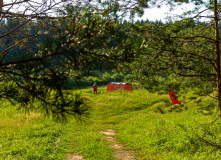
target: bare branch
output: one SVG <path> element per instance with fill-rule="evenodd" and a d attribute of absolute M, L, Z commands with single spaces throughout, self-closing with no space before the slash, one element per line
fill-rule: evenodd
<path fill-rule="evenodd" d="M 19 4 L 30 1 L 31 0 L 22 0 L 24 1 L 10 3 L 6 4 L 1 5 L 4 6 L 2 7 L 9 6 Z M 4 1 L 2 0 L 0 0 L 0 1 Z M 0 2 L 0 4 L 1 4 L 1 3 Z"/>

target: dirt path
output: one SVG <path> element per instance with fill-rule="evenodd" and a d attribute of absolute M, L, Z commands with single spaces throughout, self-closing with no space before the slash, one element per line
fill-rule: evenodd
<path fill-rule="evenodd" d="M 125 150 L 123 149 L 123 145 L 116 142 L 116 138 L 115 140 L 114 135 L 116 135 L 116 134 L 115 130 L 109 129 L 102 131 L 99 132 L 105 135 L 108 142 L 109 140 L 110 144 L 110 147 L 115 149 L 114 154 L 115 157 L 119 160 L 137 160 L 134 157 L 135 154 L 134 153 L 132 150 Z M 86 160 L 82 158 L 84 157 L 82 156 L 81 156 L 76 153 L 77 154 L 68 154 L 67 157 L 68 160 Z"/>
<path fill-rule="evenodd" d="M 77 154 L 68 154 L 67 156 L 67 160 L 85 160 L 82 158 L 84 157 Z"/>
<path fill-rule="evenodd" d="M 99 132 L 105 135 L 106 135 L 107 142 L 108 141 L 112 143 L 109 146 L 115 149 L 115 152 L 114 153 L 116 158 L 120 160 L 137 160 L 134 157 L 134 152 L 131 150 L 126 150 L 122 149 L 123 147 L 123 145 L 116 142 L 116 139 L 112 136 L 116 135 L 116 134 L 115 130 L 110 129 L 103 131 L 101 131 Z"/>

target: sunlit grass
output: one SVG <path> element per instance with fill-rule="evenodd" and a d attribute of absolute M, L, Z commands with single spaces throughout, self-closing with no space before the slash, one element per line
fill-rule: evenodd
<path fill-rule="evenodd" d="M 74 117 L 69 117 L 69 122 L 65 124 L 60 124 L 55 122 L 50 118 L 46 118 L 38 112 L 31 112 L 28 114 L 18 110 L 7 102 L 2 103 L 2 107 L 0 110 L 0 159 L 66 159 L 67 154 L 77 154 L 81 155 L 86 159 L 101 159 L 114 160 L 114 149 L 110 148 L 104 136 L 99 131 L 107 129 L 115 129 L 117 133 L 115 137 L 118 143 L 122 143 L 125 149 L 133 149 L 139 159 L 216 159 L 220 159 L 221 154 L 220 150 L 205 143 L 199 140 L 198 136 L 204 137 L 208 141 L 212 140 L 217 143 L 221 141 L 220 123 L 219 119 L 215 124 L 202 126 L 201 124 L 206 124 L 212 122 L 217 117 L 216 110 L 209 109 L 205 107 L 206 111 L 202 110 L 202 105 L 212 102 L 208 97 L 201 97 L 202 101 L 198 104 L 196 103 L 200 97 L 188 103 L 188 99 L 193 94 L 188 94 L 178 99 L 182 102 L 187 102 L 182 105 L 172 105 L 168 95 L 160 95 L 156 93 L 149 93 L 148 91 L 141 89 L 130 92 L 122 92 L 122 91 L 107 93 L 105 88 L 98 88 L 99 94 L 93 94 L 92 89 L 77 90 L 73 92 L 79 93 L 89 100 L 90 109 L 90 117 L 79 123 L 75 121 Z"/>

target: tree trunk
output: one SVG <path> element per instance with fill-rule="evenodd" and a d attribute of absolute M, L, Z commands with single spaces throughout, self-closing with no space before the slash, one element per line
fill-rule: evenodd
<path fill-rule="evenodd" d="M 218 3 L 217 5 L 217 0 L 214 0 L 214 17 L 215 33 L 215 45 L 216 61 L 217 77 L 217 88 L 218 96 L 217 94 L 218 98 L 218 104 L 220 111 L 220 117 L 221 115 L 221 90 L 220 75 L 220 55 L 219 40 L 219 31 L 218 20 L 219 22 L 217 9 Z"/>
<path fill-rule="evenodd" d="M 0 0 L 0 15 L 1 15 L 3 4 L 3 0 Z"/>

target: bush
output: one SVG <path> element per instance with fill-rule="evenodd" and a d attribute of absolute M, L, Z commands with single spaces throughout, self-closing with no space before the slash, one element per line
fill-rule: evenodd
<path fill-rule="evenodd" d="M 77 89 L 89 87 L 93 87 L 91 86 L 96 82 L 98 86 L 103 86 L 108 85 L 109 82 L 120 82 L 124 80 L 124 78 L 126 75 L 121 72 L 119 73 L 114 72 L 110 71 L 108 71 L 104 73 L 98 73 L 97 76 L 88 76 L 81 78 L 83 79 L 78 80 L 74 78 L 70 77 L 68 80 L 68 84 L 66 85 L 64 85 L 64 89 Z"/>

